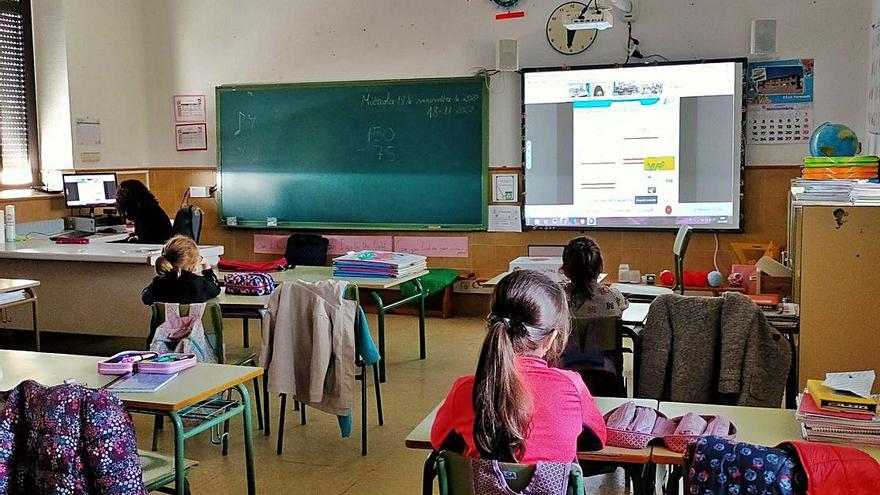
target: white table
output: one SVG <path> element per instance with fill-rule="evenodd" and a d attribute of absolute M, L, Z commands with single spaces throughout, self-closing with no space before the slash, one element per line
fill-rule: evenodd
<path fill-rule="evenodd" d="M 650 303 L 630 302 L 626 310 L 624 310 L 621 319 L 624 324 L 631 325 L 637 325 L 639 326 L 644 325 L 650 307 Z"/>
<path fill-rule="evenodd" d="M 38 314 L 42 331 L 99 335 L 148 337 L 150 310 L 141 303 L 141 293 L 155 275 L 153 264 L 161 253 L 162 245 L 116 243 L 107 241 L 124 239 L 127 234 L 90 236 L 90 244 L 56 244 L 43 236 L 23 242 L 0 244 L 0 277 L 39 280 L 41 298 L 49 303 L 39 305 Z M 0 324 L 1 328 L 22 328 L 31 315 L 23 307 L 9 309 L 11 322 Z M 215 265 L 224 250 L 223 246 L 200 246 L 201 254 Z"/>

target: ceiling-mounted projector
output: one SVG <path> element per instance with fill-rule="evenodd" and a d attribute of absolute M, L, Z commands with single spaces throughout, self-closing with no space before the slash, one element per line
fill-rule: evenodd
<path fill-rule="evenodd" d="M 608 0 L 602 3 L 597 0 L 595 11 L 590 9 L 589 5 L 578 15 L 565 24 L 565 27 L 570 30 L 581 30 L 588 29 L 605 30 L 613 27 L 614 17 L 613 10 L 617 9 L 623 21 L 628 23 L 635 22 L 638 16 L 638 5 L 637 0 Z"/>

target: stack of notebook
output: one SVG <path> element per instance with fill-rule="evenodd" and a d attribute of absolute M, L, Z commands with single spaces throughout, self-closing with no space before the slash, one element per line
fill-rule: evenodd
<path fill-rule="evenodd" d="M 810 180 L 829 180 L 838 179 L 869 180 L 878 178 L 878 156 L 857 156 L 855 157 L 808 157 L 804 159 L 804 166 L 802 170 L 802 178 Z"/>
<path fill-rule="evenodd" d="M 799 405 L 796 416 L 801 423 L 804 438 L 810 441 L 880 446 L 880 418 L 877 414 L 877 399 L 861 398 L 836 393 L 818 380 L 808 380 L 808 389 L 800 398 Z"/>
<path fill-rule="evenodd" d="M 796 202 L 808 202 L 849 203 L 852 189 L 858 182 L 854 180 L 818 180 L 794 179 L 791 187 L 793 198 Z"/>
<path fill-rule="evenodd" d="M 351 252 L 333 260 L 333 276 L 350 277 L 381 278 L 401 278 L 418 273 L 427 269 L 426 260 L 424 256 L 393 252 L 375 251 L 362 251 L 358 252 Z"/>
<path fill-rule="evenodd" d="M 857 205 L 880 205 L 880 184 L 874 183 L 860 183 L 852 187 L 851 196 L 851 202 Z"/>

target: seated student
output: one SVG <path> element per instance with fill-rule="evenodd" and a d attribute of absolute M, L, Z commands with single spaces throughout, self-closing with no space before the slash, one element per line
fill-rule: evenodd
<path fill-rule="evenodd" d="M 220 289 L 217 278 L 208 262 L 201 256 L 198 248 L 194 241 L 188 237 L 181 235 L 176 235 L 165 246 L 155 265 L 158 276 L 154 278 L 150 285 L 143 290 L 142 297 L 143 304 L 150 305 L 156 302 L 190 304 L 204 302 L 219 295 Z"/>
<path fill-rule="evenodd" d="M 603 268 L 603 259 L 601 251 L 597 243 L 591 238 L 583 236 L 571 240 L 563 251 L 563 263 L 562 268 L 563 274 L 571 280 L 566 285 L 571 313 L 574 317 L 601 318 L 612 316 L 620 317 L 628 306 L 628 302 L 619 290 L 598 282 L 598 278 Z"/>
<path fill-rule="evenodd" d="M 606 439 L 606 427 L 590 393 L 580 376 L 575 372 L 558 369 L 551 365 L 564 347 L 571 325 L 563 289 L 548 277 L 535 271 L 523 270 L 508 274 L 496 287 L 488 320 L 488 334 L 484 340 L 475 375 L 458 378 L 438 411 L 432 427 L 431 440 L 435 449 L 458 450 L 469 456 L 532 464 L 538 461 L 571 462 L 575 460 L 580 437 L 582 448 L 593 450 L 602 448 Z"/>
<path fill-rule="evenodd" d="M 126 180 L 119 184 L 117 192 L 117 208 L 121 216 L 134 222 L 134 232 L 126 241 L 144 244 L 163 244 L 174 235 L 171 222 L 168 216 L 160 206 L 154 195 L 150 192 L 144 184 L 136 180 Z"/>

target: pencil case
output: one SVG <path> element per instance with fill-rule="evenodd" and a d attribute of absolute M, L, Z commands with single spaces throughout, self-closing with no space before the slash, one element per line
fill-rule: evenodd
<path fill-rule="evenodd" d="M 648 407 L 638 406 L 632 401 L 618 407 L 604 415 L 607 429 L 606 445 L 630 449 L 642 449 L 658 440 L 671 450 L 677 452 L 685 452 L 689 443 L 698 441 L 703 436 L 713 435 L 732 440 L 737 432 L 735 425 L 726 416 L 697 415 L 693 413 L 671 419 L 658 410 Z"/>
<path fill-rule="evenodd" d="M 105 375 L 122 375 L 133 372 L 136 363 L 133 361 L 119 361 L 122 356 L 149 355 L 155 356 L 156 352 L 146 351 L 142 351 L 126 350 L 118 353 L 98 363 L 98 373 Z"/>
<path fill-rule="evenodd" d="M 690 443 L 699 441 L 700 437 L 712 435 L 727 439 L 732 439 L 736 436 L 737 428 L 726 416 L 716 416 L 708 415 L 698 416 L 690 412 L 687 415 L 670 419 L 678 426 L 673 434 L 662 436 L 663 442 L 668 449 L 680 453 L 684 453 Z"/>
<path fill-rule="evenodd" d="M 604 416 L 607 428 L 606 445 L 631 449 L 643 449 L 660 436 L 655 431 L 669 421 L 666 415 L 656 409 L 640 406 L 636 406 L 634 402 L 628 402 L 609 412 Z"/>
<path fill-rule="evenodd" d="M 138 372 L 157 374 L 170 374 L 179 372 L 197 365 L 197 359 L 195 354 L 166 353 L 160 355 L 155 358 L 142 361 L 136 363 Z M 164 359 L 174 359 L 169 361 L 160 361 Z"/>

